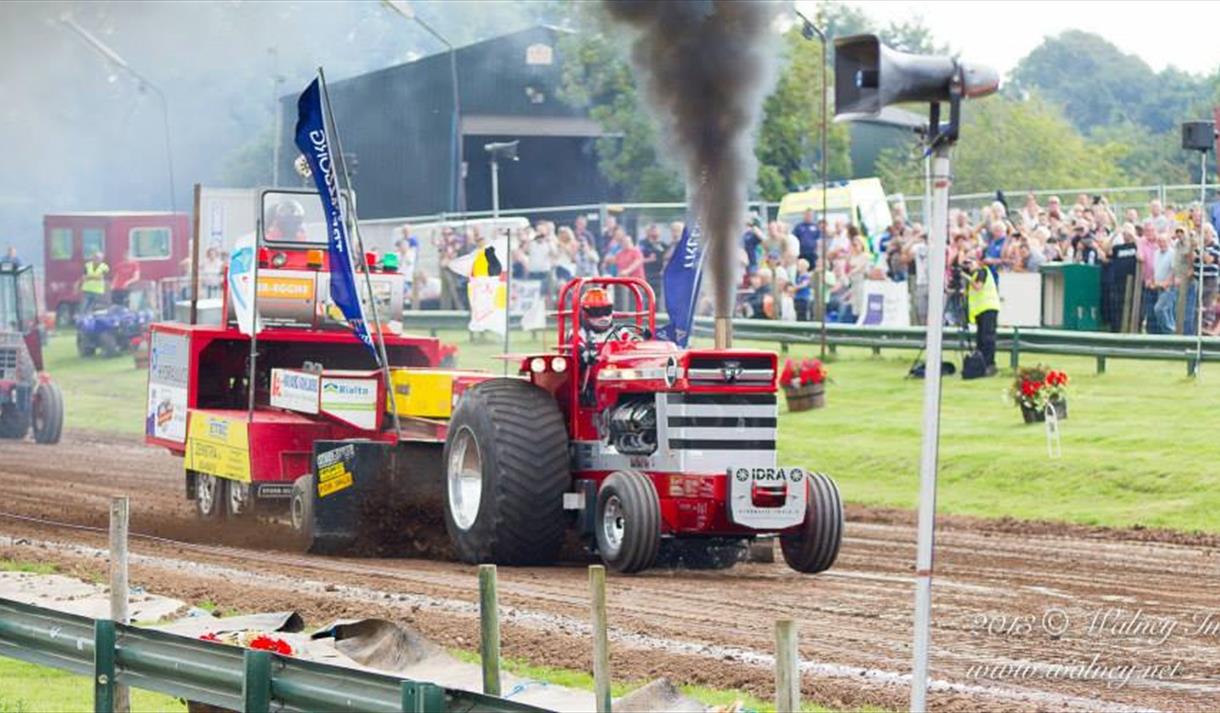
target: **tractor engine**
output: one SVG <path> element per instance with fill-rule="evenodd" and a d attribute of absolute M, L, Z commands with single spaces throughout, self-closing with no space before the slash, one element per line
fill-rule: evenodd
<path fill-rule="evenodd" d="M 607 417 L 609 428 L 609 443 L 620 453 L 626 455 L 651 455 L 657 448 L 657 425 L 655 395 L 650 394 L 639 398 L 628 397 L 610 409 Z"/>

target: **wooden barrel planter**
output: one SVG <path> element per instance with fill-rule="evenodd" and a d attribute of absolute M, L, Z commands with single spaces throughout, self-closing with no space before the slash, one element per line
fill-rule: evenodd
<path fill-rule="evenodd" d="M 789 412 L 798 412 L 825 407 L 825 382 L 820 383 L 797 386 L 788 386 L 784 387 Z"/>
<path fill-rule="evenodd" d="M 1046 418 L 1045 411 L 1031 408 L 1023 405 L 1021 407 L 1024 422 L 1028 424 L 1038 422 L 1044 422 Z M 1057 399 L 1050 402 L 1050 406 L 1053 410 L 1058 420 L 1065 420 L 1068 416 L 1067 400 L 1063 399 Z"/>

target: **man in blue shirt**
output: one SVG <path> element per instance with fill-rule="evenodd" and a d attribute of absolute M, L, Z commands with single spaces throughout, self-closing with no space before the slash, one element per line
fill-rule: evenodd
<path fill-rule="evenodd" d="M 818 244 L 824 234 L 820 227 L 825 225 L 823 220 L 821 225 L 814 223 L 814 213 L 811 209 L 805 211 L 801 222 L 795 225 L 791 232 L 799 240 L 799 258 L 807 260 L 811 268 L 817 265 Z"/>

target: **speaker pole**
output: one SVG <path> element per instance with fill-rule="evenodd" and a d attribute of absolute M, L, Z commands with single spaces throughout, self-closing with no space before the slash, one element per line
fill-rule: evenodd
<path fill-rule="evenodd" d="M 1204 320 L 1203 287 L 1204 283 L 1203 278 L 1204 240 L 1204 226 L 1207 220 L 1205 199 L 1207 182 L 1206 178 L 1207 149 L 1200 150 L 1200 221 L 1197 227 L 1198 247 L 1198 260 L 1200 267 L 1197 271 L 1196 299 L 1198 304 L 1196 318 L 1196 359 L 1194 369 L 1194 375 L 1197 382 L 1202 379 L 1202 332 Z"/>
<path fill-rule="evenodd" d="M 945 276 L 948 235 L 948 207 L 951 182 L 951 153 L 953 141 L 935 139 L 937 126 L 933 124 L 929 133 L 932 193 L 930 236 L 931 240 L 928 254 L 929 304 L 926 334 L 926 365 L 924 384 L 923 431 L 921 450 L 915 598 L 914 657 L 910 711 L 915 712 L 928 711 L 926 703 L 929 663 L 931 596 L 937 482 L 945 304 Z"/>

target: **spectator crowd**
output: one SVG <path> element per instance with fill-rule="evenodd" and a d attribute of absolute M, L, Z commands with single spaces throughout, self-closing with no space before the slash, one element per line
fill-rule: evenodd
<path fill-rule="evenodd" d="M 987 266 L 1001 285 L 1005 273 L 1036 272 L 1046 263 L 1078 263 L 1100 267 L 1102 321 L 1111 331 L 1122 331 L 1129 286 L 1139 291 L 1139 312 L 1129 324 L 1149 333 L 1196 333 L 1201 297 L 1204 333 L 1220 334 L 1220 305 L 1217 301 L 1217 277 L 1220 272 L 1220 246 L 1215 225 L 1204 215 L 1199 204 L 1180 208 L 1152 200 L 1144 213 L 1133 207 L 1117 213 L 1104 196 L 1079 195 L 1069 208 L 1055 195 L 1042 206 L 1031 192 L 1019 209 L 997 200 L 972 215 L 964 210 L 950 210 L 946 263 L 947 321 L 958 323 L 964 312 L 962 265 L 972 260 Z M 855 322 L 864 308 L 866 280 L 883 280 L 908 283 L 914 323 L 926 323 L 928 299 L 927 259 L 928 235 L 923 224 L 908 221 L 901 204 L 892 208 L 893 223 L 871 240 L 855 225 L 839 218 L 829 230 L 825 220 L 816 221 L 811 210 L 790 228 L 779 222 L 750 221 L 741 239 L 740 262 L 746 278 L 738 309 L 743 316 L 784 320 L 812 320 L 813 273 L 819 268 L 825 239 L 824 277 L 827 288 L 826 314 L 831 321 Z"/>
<path fill-rule="evenodd" d="M 950 210 L 946 267 L 947 321 L 959 324 L 965 311 L 962 266 L 968 262 L 986 265 L 1001 285 L 1005 273 L 1036 272 L 1046 263 L 1081 263 L 1101 268 L 1101 321 L 1115 332 L 1130 326 L 1151 333 L 1195 333 L 1199 300 L 1204 304 L 1204 333 L 1220 334 L 1217 276 L 1220 271 L 1220 247 L 1215 226 L 1205 218 L 1199 205 L 1165 207 L 1154 199 L 1143 213 L 1135 207 L 1116 212 L 1104 196 L 1079 195 L 1069 207 L 1052 195 L 1043 206 L 1031 192 L 1019 208 L 998 200 L 976 211 Z M 827 319 L 854 323 L 863 312 L 867 280 L 884 280 L 908 284 L 913 323 L 926 323 L 928 299 L 928 234 L 924 225 L 909 220 L 901 203 L 891 207 L 892 224 L 873 237 L 845 218 L 832 218 L 831 226 L 808 210 L 793 225 L 751 217 L 741 235 L 737 257 L 742 278 L 737 295 L 737 316 L 803 322 L 815 318 L 818 272 L 825 279 Z M 514 278 L 540 282 L 549 305 L 568 278 L 604 275 L 635 276 L 648 280 L 663 307 L 662 272 L 682 234 L 683 223 L 644 222 L 635 236 L 611 213 L 599 231 L 592 230 L 583 214 L 564 226 L 545 219 L 513 230 L 508 269 Z M 396 246 L 399 271 L 408 277 L 407 303 L 425 309 L 468 309 L 464 276 L 447 268 L 452 261 L 488 245 L 488 237 L 475 225 L 445 225 L 431 238 L 439 259 L 439 274 L 430 274 L 419 266 L 420 239 L 409 226 L 402 226 Z M 1139 313 L 1123 325 L 1130 285 L 1139 292 Z M 706 284 L 698 311 L 711 313 L 710 290 Z"/>

